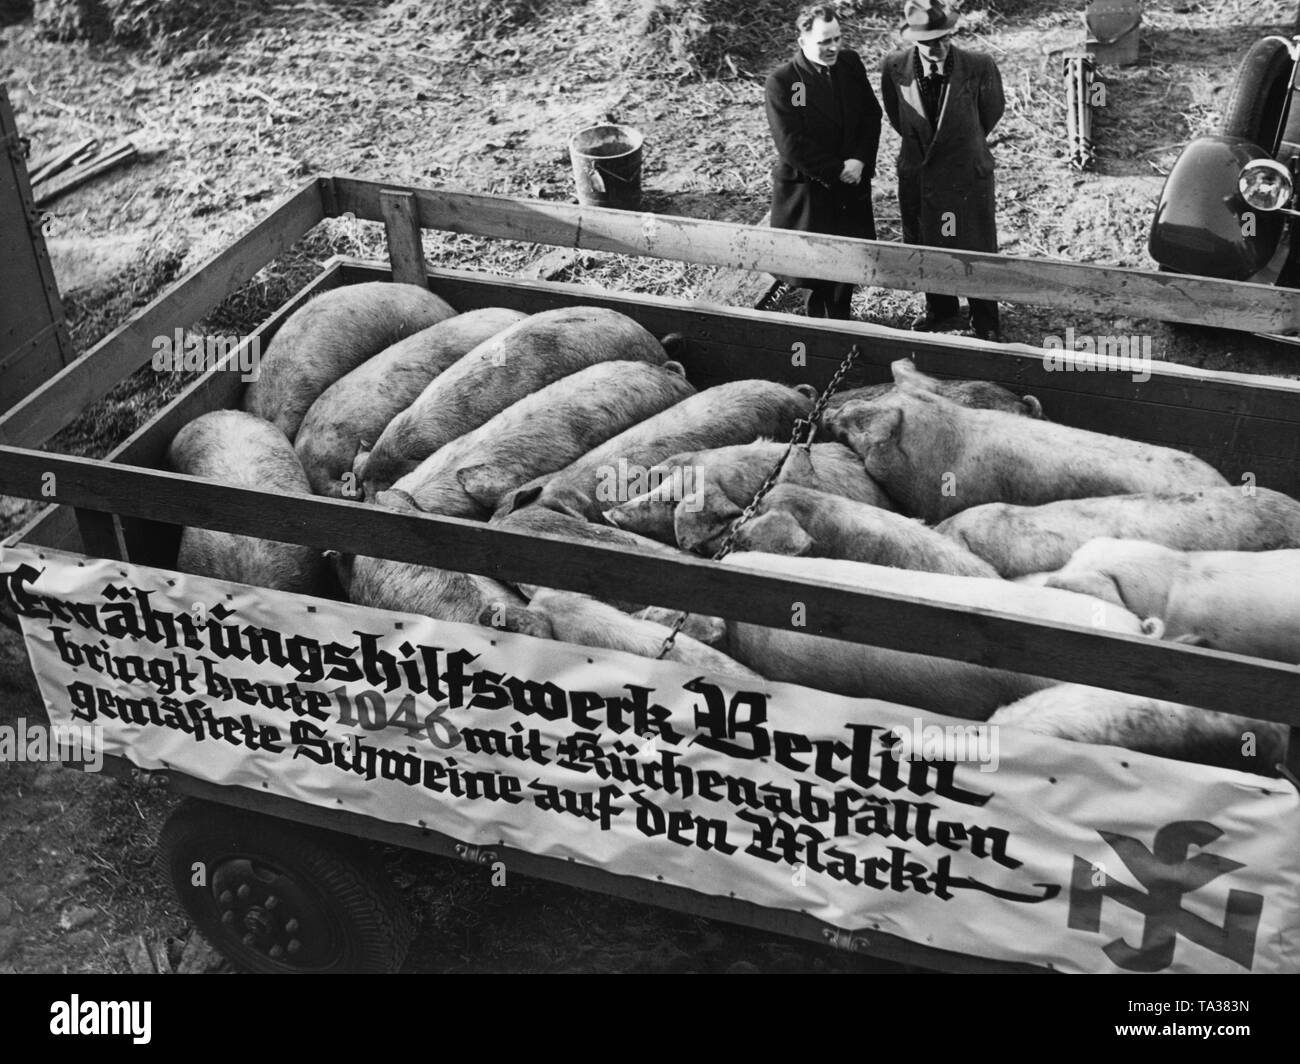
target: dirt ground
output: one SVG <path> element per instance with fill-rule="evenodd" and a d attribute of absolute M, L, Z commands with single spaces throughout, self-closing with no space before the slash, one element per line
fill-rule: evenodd
<path fill-rule="evenodd" d="M 233 240 L 308 175 L 333 172 L 395 182 L 569 201 L 574 197 L 566 141 L 575 129 L 602 119 L 630 123 L 646 133 L 645 206 L 659 212 L 753 222 L 766 210 L 773 153 L 762 109 L 762 77 L 792 46 L 785 4 L 706 3 L 706 10 L 731 13 L 705 41 L 651 19 L 656 3 L 564 0 L 505 5 L 496 25 L 452 27 L 440 4 L 283 0 L 243 19 L 226 38 L 197 30 L 156 48 L 43 41 L 30 19 L 0 31 L 0 69 L 34 155 L 87 136 L 135 142 L 143 157 L 50 206 L 46 230 L 78 350 L 86 349 L 172 281 Z M 1256 38 L 1293 27 L 1295 0 L 1162 0 L 1145 4 L 1140 63 L 1102 69 L 1108 105 L 1096 115 L 1097 169 L 1081 175 L 1066 165 L 1060 54 L 1083 40 L 1078 0 L 969 1 L 963 44 L 994 54 L 1003 73 L 1009 110 L 994 136 L 1002 249 L 1009 253 L 1150 268 L 1145 236 L 1164 175 L 1187 139 L 1214 130 L 1238 59 Z M 152 864 L 154 837 L 173 799 L 140 783 L 110 781 L 53 767 L 0 764 L 0 971 L 108 972 L 218 968 Z M 537 882 L 493 889 L 484 870 L 394 852 L 385 859 L 423 921 L 407 968 L 430 971 L 795 971 L 898 970 L 803 944 Z M 1156 357 L 1212 368 L 1296 376 L 1300 348 L 1253 337 L 1117 319 L 1100 306 L 1093 317 L 1024 306 L 1004 308 L 1005 339 L 1033 343 L 1065 332 L 1151 332 Z M 325 224 L 197 327 L 218 333 L 250 330 L 334 253 L 382 255 L 382 234 L 372 225 L 341 218 Z M 139 372 L 51 442 L 51 449 L 100 456 L 188 383 L 182 374 L 161 379 Z M 707 267 L 583 254 L 559 279 L 691 298 L 712 276 Z M 431 262 L 522 274 L 547 248 L 427 234 Z M 0 627 L 0 724 L 44 716 L 20 643 Z M 895 44 L 896 3 L 846 3 L 847 40 L 873 67 Z M 854 309 L 861 318 L 899 327 L 922 308 L 918 294 L 870 289 L 859 292 Z M 881 239 L 900 239 L 892 163 L 898 138 L 886 127 L 874 190 Z M 0 499 L 0 535 L 33 512 L 27 500 Z"/>

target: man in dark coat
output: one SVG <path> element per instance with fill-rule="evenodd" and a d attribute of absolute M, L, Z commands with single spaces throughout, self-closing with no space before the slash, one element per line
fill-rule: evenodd
<path fill-rule="evenodd" d="M 1003 114 L 1004 100 L 1000 74 L 992 57 L 953 46 L 950 39 L 960 19 L 943 0 L 907 0 L 901 34 L 911 44 L 889 55 L 882 64 L 882 97 L 887 117 L 902 139 L 897 168 L 903 238 L 905 243 L 988 252 L 998 251 L 995 217 L 994 161 L 986 139 Z M 927 311 L 912 327 L 931 331 L 959 326 L 959 304 L 956 296 L 926 294 Z M 997 302 L 969 298 L 973 334 L 984 339 L 1000 339 Z"/>
<path fill-rule="evenodd" d="M 796 18 L 799 48 L 794 57 L 775 70 L 766 81 L 766 113 L 780 160 L 773 167 L 771 227 L 871 239 L 877 238 L 870 195 L 881 128 L 882 112 L 861 59 L 855 51 L 840 48 L 840 28 L 832 5 L 806 6 Z M 787 285 L 810 289 L 806 311 L 810 316 L 849 319 L 853 285 L 806 277 L 781 276 Z"/>

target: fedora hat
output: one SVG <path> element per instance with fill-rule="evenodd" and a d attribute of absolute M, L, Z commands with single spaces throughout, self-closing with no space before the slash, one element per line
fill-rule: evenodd
<path fill-rule="evenodd" d="M 955 30 L 960 20 L 960 16 L 946 0 L 907 0 L 904 6 L 904 21 L 900 31 L 903 38 L 910 41 L 925 41 L 948 35 Z"/>

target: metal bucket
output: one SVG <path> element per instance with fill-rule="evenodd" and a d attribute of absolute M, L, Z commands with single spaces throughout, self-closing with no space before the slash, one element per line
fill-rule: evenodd
<path fill-rule="evenodd" d="M 633 127 L 618 125 L 598 125 L 578 131 L 570 140 L 570 154 L 579 202 L 585 205 L 633 210 L 640 209 L 643 134 Z"/>

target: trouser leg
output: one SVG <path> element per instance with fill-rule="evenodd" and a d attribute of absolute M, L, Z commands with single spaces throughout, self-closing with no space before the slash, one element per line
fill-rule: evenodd
<path fill-rule="evenodd" d="M 810 286 L 806 306 L 806 316 L 847 320 L 851 317 L 851 302 L 854 285 L 830 282 L 825 282 Z"/>
<path fill-rule="evenodd" d="M 994 301 L 970 298 L 969 302 L 972 328 L 975 332 L 987 334 L 999 331 L 999 316 L 998 303 Z"/>

